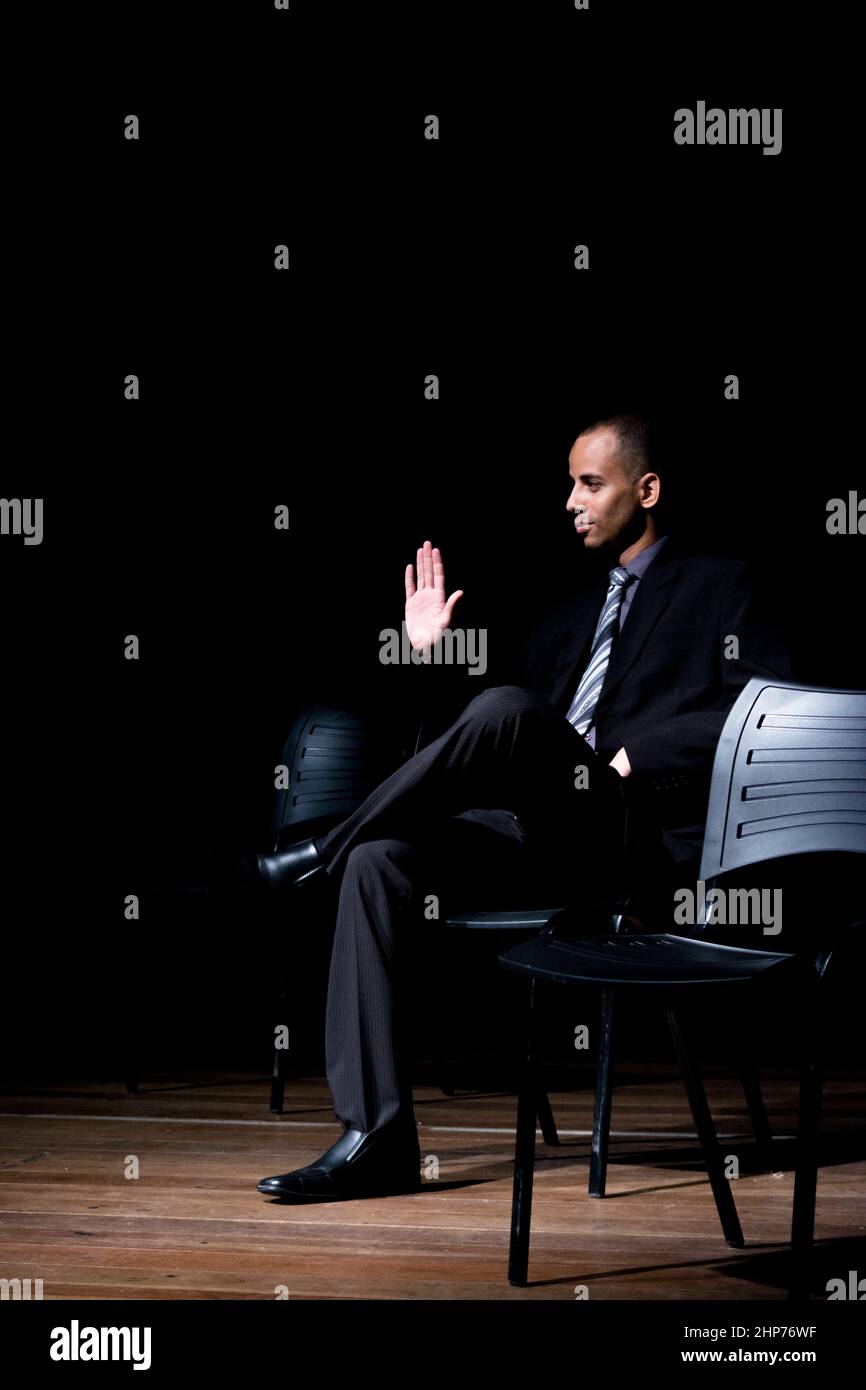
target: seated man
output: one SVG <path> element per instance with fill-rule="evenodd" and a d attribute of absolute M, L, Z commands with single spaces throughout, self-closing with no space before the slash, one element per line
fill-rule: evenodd
<path fill-rule="evenodd" d="M 299 885 L 324 872 L 340 887 L 327 1000 L 326 1073 L 343 1134 L 317 1161 L 296 1171 L 260 1180 L 258 1191 L 280 1197 L 353 1196 L 411 1190 L 420 1184 L 418 1143 L 396 965 L 413 906 L 428 893 L 460 891 L 459 906 L 494 906 L 493 890 L 508 894 L 538 885 L 524 903 L 578 903 L 600 923 L 617 892 L 622 866 L 625 778 L 656 811 L 650 855 L 660 868 L 698 856 L 715 747 L 732 703 L 752 675 L 790 679 L 789 659 L 771 623 L 760 618 L 747 563 L 690 547 L 665 529 L 661 501 L 665 464 L 653 456 L 651 424 L 642 417 L 616 415 L 582 430 L 568 455 L 572 489 L 566 504 L 581 544 L 606 562 L 600 583 L 551 609 L 524 647 L 517 681 L 482 690 L 449 728 L 387 777 L 344 821 L 327 833 L 258 860 L 258 873 L 272 885 Z M 429 653 L 448 627 L 461 590 L 446 597 L 442 555 L 427 541 L 406 573 L 406 628 L 414 650 Z"/>

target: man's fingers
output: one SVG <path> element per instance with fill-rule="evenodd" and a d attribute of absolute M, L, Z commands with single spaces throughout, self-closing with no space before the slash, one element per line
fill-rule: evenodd
<path fill-rule="evenodd" d="M 465 591 L 459 590 L 453 593 L 449 598 L 445 606 L 445 611 L 447 615 L 448 623 L 449 625 L 454 606 Z"/>
<path fill-rule="evenodd" d="M 444 600 L 445 583 L 444 566 L 439 548 L 433 546 L 428 539 L 416 552 L 417 590 L 432 589 L 437 590 Z M 407 568 L 407 598 L 412 596 L 408 588 L 411 564 Z M 412 593 L 416 592 L 413 587 Z"/>
<path fill-rule="evenodd" d="M 441 553 L 438 547 L 433 547 L 432 552 L 434 587 L 444 596 L 445 587 L 444 564 L 441 557 Z"/>
<path fill-rule="evenodd" d="M 405 584 L 406 600 L 412 599 L 416 591 L 414 580 L 414 573 L 412 563 L 406 565 L 405 576 Z"/>

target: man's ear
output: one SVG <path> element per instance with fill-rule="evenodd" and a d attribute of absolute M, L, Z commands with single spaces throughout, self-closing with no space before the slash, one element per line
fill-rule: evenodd
<path fill-rule="evenodd" d="M 642 504 L 646 507 L 658 505 L 661 494 L 661 481 L 658 475 L 654 473 L 646 473 L 640 480 L 642 495 Z"/>

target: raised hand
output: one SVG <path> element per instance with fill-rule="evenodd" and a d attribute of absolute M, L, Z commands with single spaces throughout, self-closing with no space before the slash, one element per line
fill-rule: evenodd
<path fill-rule="evenodd" d="M 443 631 L 450 626 L 454 606 L 464 591 L 458 589 L 446 599 L 444 567 L 440 551 L 428 540 L 417 551 L 416 561 L 417 573 L 417 587 L 411 563 L 407 565 L 405 573 L 406 602 L 405 609 L 406 628 L 412 649 L 425 652 L 425 661 L 430 659 L 430 651 L 441 639 Z"/>

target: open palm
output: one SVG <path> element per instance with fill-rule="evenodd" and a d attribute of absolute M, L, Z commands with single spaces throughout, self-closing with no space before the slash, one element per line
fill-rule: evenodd
<path fill-rule="evenodd" d="M 411 563 L 407 565 L 405 573 L 406 602 L 405 609 L 406 631 L 413 649 L 428 651 L 440 641 L 443 631 L 450 626 L 454 606 L 464 591 L 457 590 L 446 599 L 444 566 L 439 548 L 432 546 L 430 541 L 425 541 L 423 547 L 419 548 L 416 556 L 417 586 Z"/>

